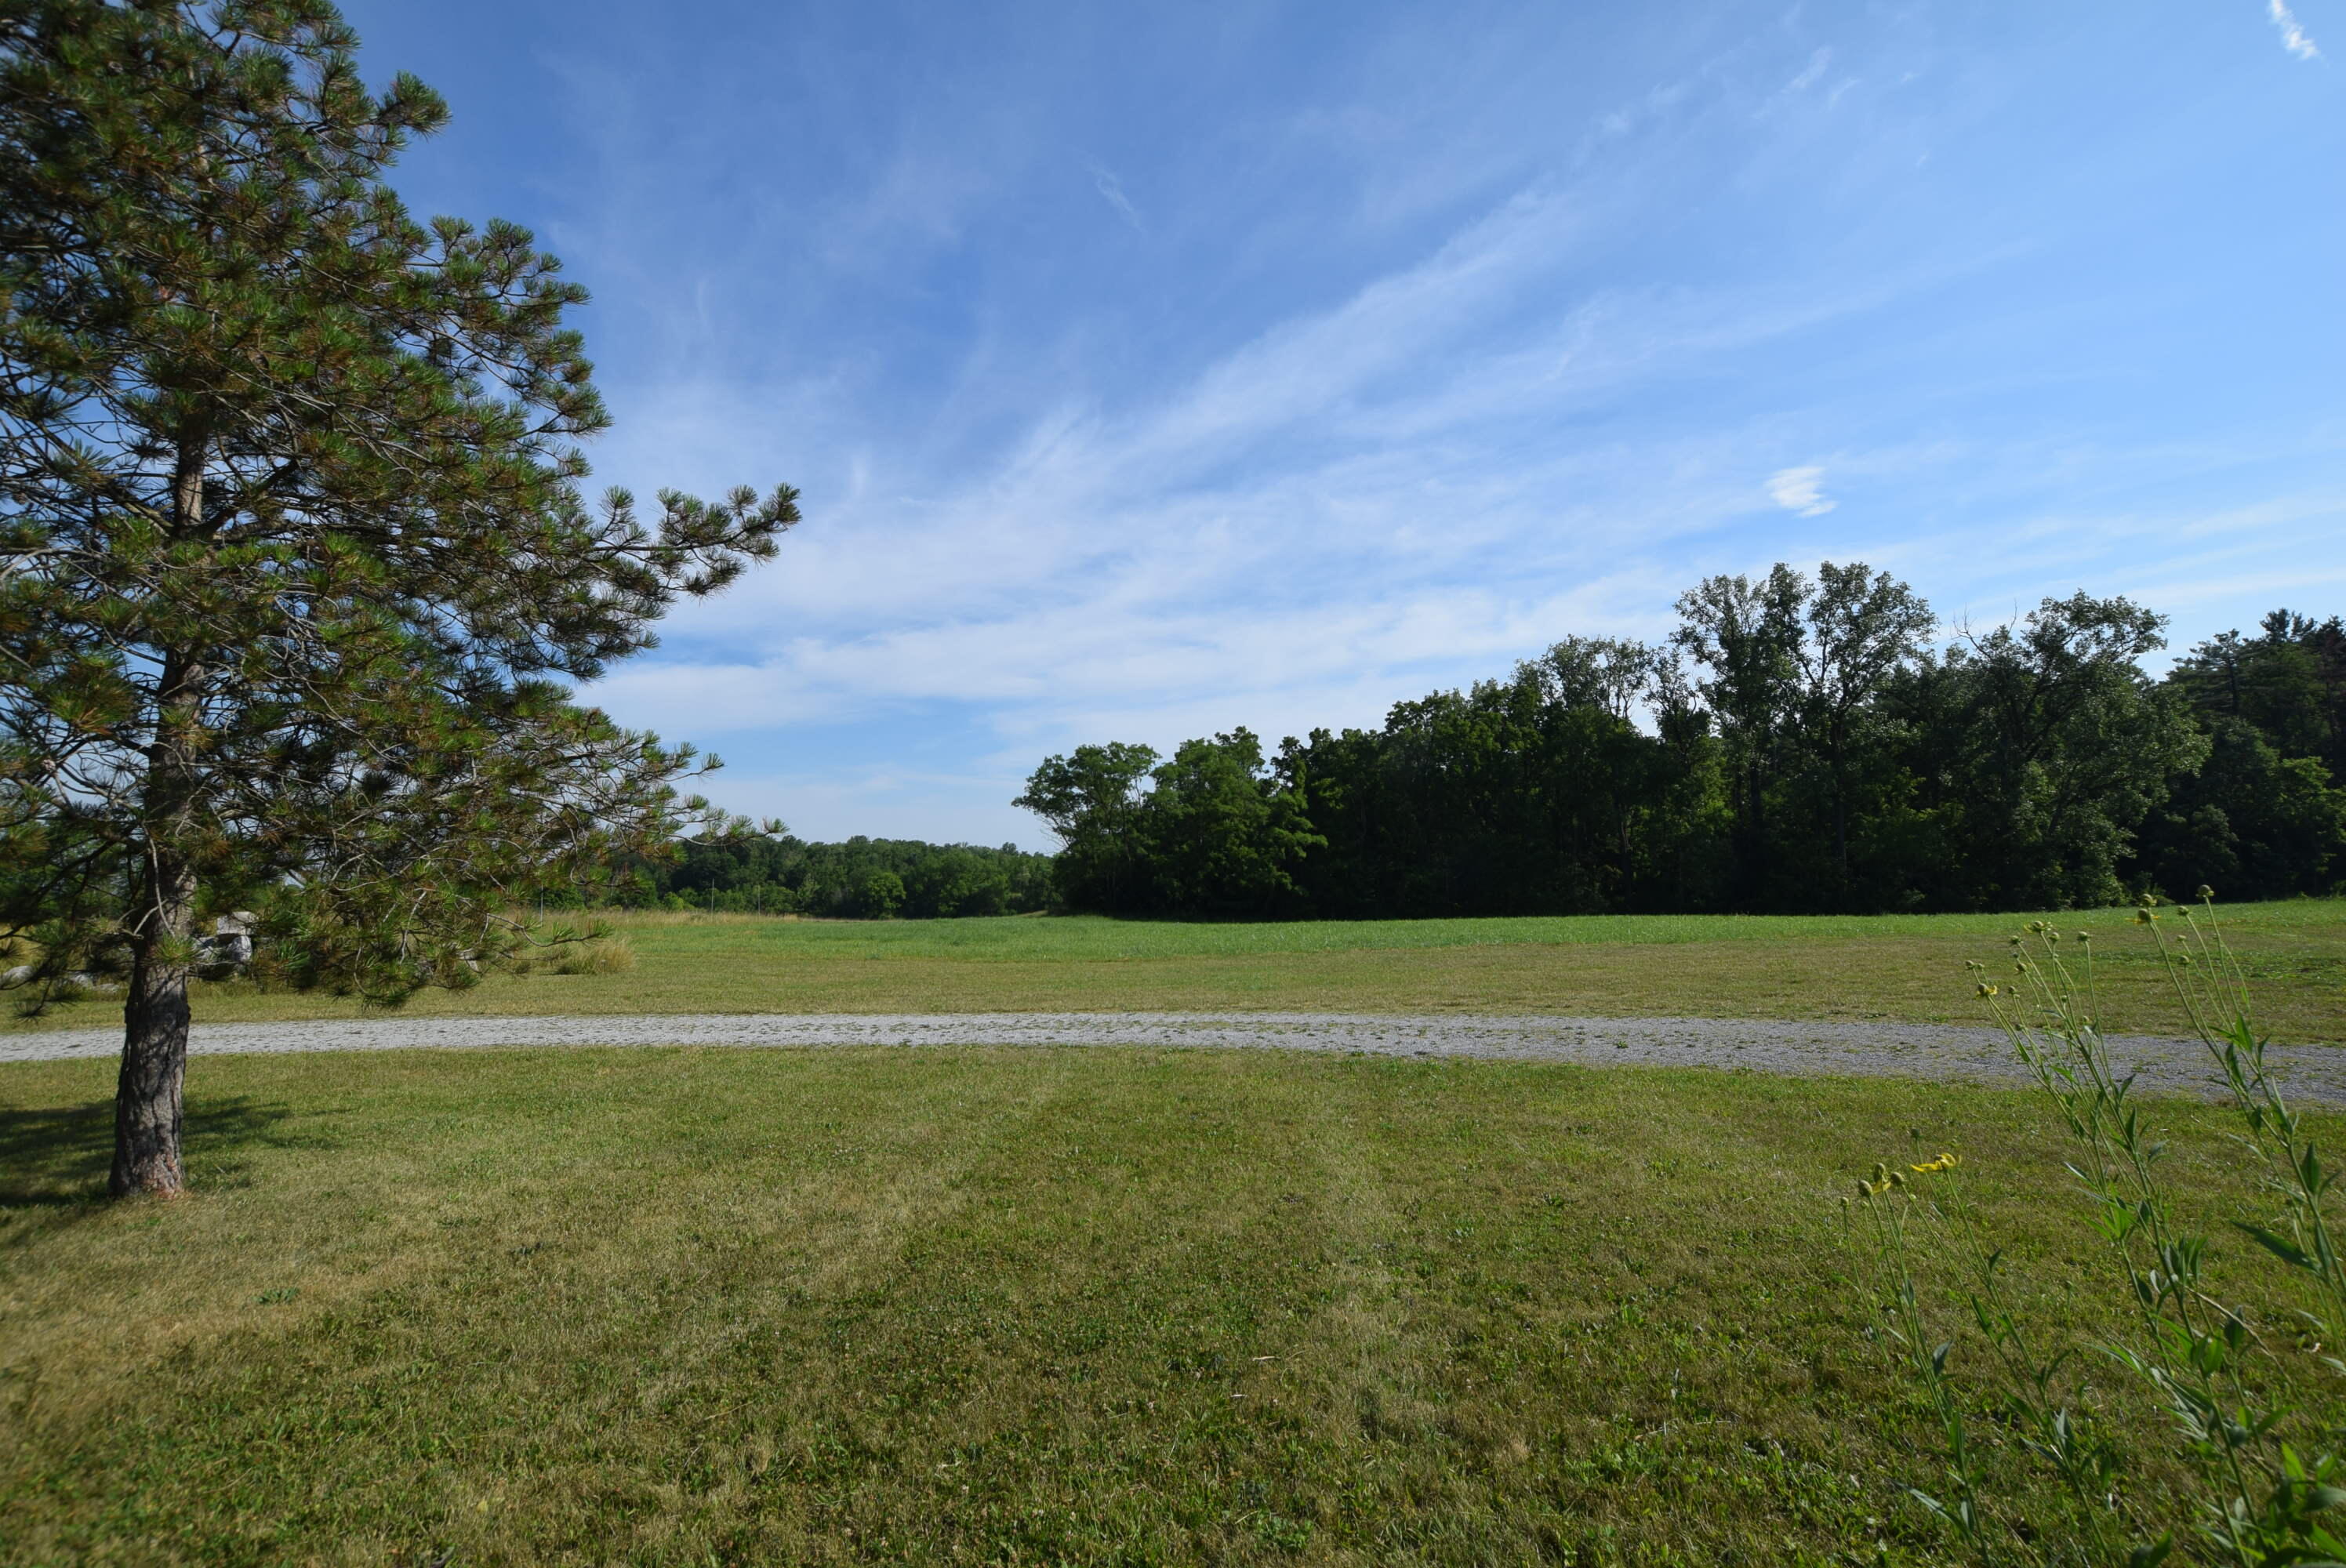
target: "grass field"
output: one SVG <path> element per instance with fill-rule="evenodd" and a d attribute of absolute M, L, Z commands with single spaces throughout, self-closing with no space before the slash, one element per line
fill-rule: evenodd
<path fill-rule="evenodd" d="M 619 921 L 638 962 L 624 973 L 495 978 L 468 993 L 420 994 L 409 1008 L 426 1015 L 716 1012 L 951 1012 L 1238 1009 L 1280 1011 L 1533 1013 L 1978 1022 L 1964 961 L 1995 958 L 2025 915 L 1872 917 L 1646 917 L 1210 924 L 1046 918 L 889 922 L 801 921 L 749 916 L 651 915 Z M 2266 1023 L 2283 1040 L 2346 1042 L 2346 901 L 2310 901 L 2228 908 L 2222 915 L 2260 988 Z M 2180 1029 L 2147 938 L 2121 910 L 2057 915 L 2064 928 L 2094 931 L 2111 1026 L 2150 1033 Z M 198 1018 L 233 1021 L 353 1015 L 356 1003 L 318 995 L 262 994 L 228 984 L 199 987 Z M 111 1023 L 119 1005 L 101 998 L 54 1012 L 42 1027 Z"/>
<path fill-rule="evenodd" d="M 1231 1053 L 571 1050 L 207 1059 L 191 1082 L 191 1198 L 104 1205 L 110 1068 L 87 1061 L 0 1066 L 0 1560 L 30 1563 L 1914 1563 L 1943 1560 L 1906 1486 L 1935 1481 L 1930 1424 L 1867 1341 L 1863 1252 L 1845 1237 L 1838 1196 L 1874 1159 L 1953 1147 L 2031 1309 L 2058 1326 L 2101 1281 L 2047 1116 L 2031 1097 L 1967 1086 Z M 2233 1151 L 2207 1111 L 2163 1103 L 2178 1178 L 2237 1197 Z M 2298 1359 L 2269 1268 L 2219 1238 L 2218 1288 L 2249 1300 L 2276 1355 Z M 2001 1444 L 1989 1456 L 2017 1511 L 2049 1527 L 2062 1507 Z M 2141 1451 L 2127 1485 L 2147 1499 L 2168 1478 Z M 2093 1371 L 2103 1407 L 2125 1418 L 2124 1388 Z"/>

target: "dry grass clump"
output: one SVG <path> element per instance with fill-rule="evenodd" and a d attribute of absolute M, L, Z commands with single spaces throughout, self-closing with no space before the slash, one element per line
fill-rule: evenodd
<path fill-rule="evenodd" d="M 549 972 L 563 975 L 606 975 L 629 972 L 637 967 L 638 956 L 630 941 L 622 934 L 568 944 L 552 964 Z"/>
<path fill-rule="evenodd" d="M 639 958 L 633 944 L 625 934 L 606 934 L 598 936 L 576 936 L 568 940 L 556 941 L 535 951 L 525 950 L 511 966 L 516 975 L 604 976 L 627 973 L 635 970 Z"/>

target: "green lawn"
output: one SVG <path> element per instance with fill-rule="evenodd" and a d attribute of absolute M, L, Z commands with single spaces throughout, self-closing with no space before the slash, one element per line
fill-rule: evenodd
<path fill-rule="evenodd" d="M 110 1069 L 86 1061 L 0 1066 L 0 1554 L 6 1563 L 1906 1563 L 1942 1560 L 1905 1486 L 1935 1481 L 1930 1425 L 1865 1340 L 1864 1254 L 1846 1239 L 1838 1195 L 1876 1159 L 1954 1148 L 2034 1312 L 2064 1325 L 2101 1281 L 2047 1116 L 2029 1096 L 1967 1086 L 1252 1053 L 566 1050 L 203 1059 L 190 1077 L 192 1197 L 175 1203 L 101 1203 Z M 2208 1112 L 2162 1103 L 2178 1178 L 2236 1196 L 2235 1154 Z M 2221 1235 L 2218 1274 L 2288 1364 L 2300 1362 L 2270 1270 Z M 2157 1431 L 2112 1375 L 2092 1370 L 2147 1499 L 2169 1478 L 2135 1443 Z M 2000 1444 L 1990 1454 L 2014 1512 L 2050 1528 L 2062 1505 Z"/>
<path fill-rule="evenodd" d="M 881 921 L 806 921 L 685 914 L 630 916 L 630 929 L 705 931 L 717 922 L 807 955 L 1101 962 L 1501 946 L 1612 946 L 1756 942 L 1778 944 L 1887 937 L 2004 936 L 2032 916 L 2006 914 L 1850 916 L 1626 915 L 1328 921 L 1202 922 L 1117 920 L 1081 916 Z M 2346 926 L 2346 901 L 2305 900 L 2227 908 L 2218 912 L 2228 923 L 2262 932 L 2339 932 Z M 2132 918 L 2130 910 L 2103 910 L 2050 917 L 2103 932 L 2125 930 Z"/>
<path fill-rule="evenodd" d="M 1402 921 L 1203 924 L 1036 917 L 934 921 L 802 921 L 750 916 L 653 915 L 620 921 L 638 962 L 626 973 L 497 977 L 465 993 L 423 993 L 408 1005 L 429 1015 L 721 1012 L 1171 1011 L 1209 1008 L 1283 1011 L 1543 1013 L 1621 1016 L 1684 1015 L 1978 1022 L 1965 960 L 1995 958 L 2025 915 L 1866 917 L 1601 917 Z M 2308 901 L 2226 909 L 2223 917 L 2260 985 L 2267 1025 L 2285 1040 L 2346 1041 L 2346 901 Z M 2180 1027 L 2146 936 L 2121 910 L 2057 915 L 2064 928 L 2095 932 L 2109 1023 L 2123 1030 L 2173 1031 Z M 198 1018 L 227 1021 L 352 1015 L 358 1004 L 332 997 L 266 994 L 230 985 L 199 987 Z M 87 1026 L 113 1021 L 119 1004 L 99 998 L 54 1013 L 42 1026 Z"/>

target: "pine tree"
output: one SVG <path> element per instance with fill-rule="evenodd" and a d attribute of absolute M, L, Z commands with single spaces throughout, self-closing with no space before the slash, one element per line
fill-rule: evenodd
<path fill-rule="evenodd" d="M 181 1090 L 199 916 L 250 903 L 300 979 L 393 1002 L 423 983 L 465 984 L 527 936 L 509 912 L 548 886 L 667 835 L 696 759 L 570 703 L 566 685 L 651 644 L 650 626 L 675 598 L 723 586 L 797 518 L 793 491 L 737 491 L 719 504 L 665 492 L 648 521 L 623 492 L 586 504 L 578 442 L 607 423 L 567 310 L 586 297 L 518 226 L 413 219 L 382 177 L 406 142 L 444 123 L 442 101 L 409 76 L 372 97 L 356 74 L 354 35 L 324 0 L 0 0 L 0 937 L 36 940 L 41 989 L 78 967 L 127 977 L 113 1191 L 178 1191 Z"/>

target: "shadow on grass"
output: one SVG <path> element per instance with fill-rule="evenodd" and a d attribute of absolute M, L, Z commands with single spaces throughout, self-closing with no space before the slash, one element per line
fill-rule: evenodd
<path fill-rule="evenodd" d="M 110 1099 L 72 1106 L 33 1109 L 0 1107 L 0 1206 L 66 1207 L 104 1203 L 112 1155 L 114 1108 Z M 182 1152 L 199 1179 L 213 1185 L 239 1185 L 250 1164 L 241 1156 L 259 1148 L 320 1147 L 332 1141 L 311 1134 L 289 1134 L 282 1125 L 295 1114 L 291 1106 L 240 1097 L 208 1099 L 187 1107 Z"/>

